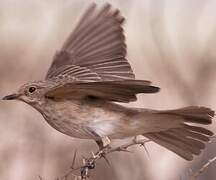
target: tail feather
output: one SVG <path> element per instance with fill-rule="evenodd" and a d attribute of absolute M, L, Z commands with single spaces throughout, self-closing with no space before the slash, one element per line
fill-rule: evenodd
<path fill-rule="evenodd" d="M 159 137 L 157 134 L 153 133 L 147 133 L 149 134 L 145 134 L 145 136 L 158 144 L 164 147 L 177 154 L 181 157 L 185 159 L 190 161 L 191 160 L 193 159 L 192 153 L 188 151 L 183 148 L 183 149 L 178 146 L 175 145 L 164 139 Z"/>
<path fill-rule="evenodd" d="M 207 142 L 211 139 L 209 137 L 203 134 L 202 134 L 195 132 L 187 130 L 187 129 L 182 128 L 180 129 L 172 129 L 169 131 L 173 133 L 174 134 L 182 136 L 180 137 L 184 136 L 193 138 L 201 141 Z"/>
<path fill-rule="evenodd" d="M 175 142 L 178 142 L 176 143 L 180 142 L 184 143 L 184 144 L 186 147 L 189 146 L 189 150 L 191 148 L 204 149 L 205 147 L 204 143 L 200 141 L 186 136 L 182 136 L 179 134 L 175 134 L 170 131 L 165 131 L 167 132 L 160 132 L 161 135 L 167 138 L 175 140 Z"/>
<path fill-rule="evenodd" d="M 184 128 L 188 130 L 190 130 L 194 132 L 197 132 L 203 134 L 207 136 L 212 136 L 215 134 L 213 132 L 209 130 L 202 127 L 189 125 L 185 124 L 184 123 Z"/>
<path fill-rule="evenodd" d="M 159 114 L 163 114 L 170 115 L 171 118 L 177 116 L 179 120 L 179 126 L 175 128 L 171 128 L 169 129 L 156 132 L 147 133 L 143 134 L 143 135 L 162 146 L 177 154 L 187 160 L 192 160 L 194 155 L 198 155 L 202 152 L 200 151 L 205 148 L 205 143 L 209 141 L 211 137 L 214 133 L 209 130 L 195 125 L 200 124 L 210 124 L 214 115 L 214 111 L 208 108 L 202 107 L 188 107 L 186 108 L 178 109 L 176 110 L 160 111 Z M 194 125 L 188 124 L 189 123 L 193 123 Z"/>
<path fill-rule="evenodd" d="M 185 122 L 193 123 L 204 124 L 211 124 L 212 122 L 212 118 L 214 115 L 214 111 L 209 108 L 203 107 L 190 106 L 190 107 L 183 108 L 174 110 L 160 111 L 161 114 L 166 114 L 175 115 L 183 117 Z"/>

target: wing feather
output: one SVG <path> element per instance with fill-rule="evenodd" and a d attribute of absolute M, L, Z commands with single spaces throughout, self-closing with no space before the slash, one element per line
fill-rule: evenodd
<path fill-rule="evenodd" d="M 88 96 L 93 96 L 107 100 L 121 102 L 128 102 L 136 100 L 136 94 L 141 93 L 155 93 L 160 89 L 150 85 L 150 81 L 143 81 L 135 80 L 135 76 L 129 63 L 126 58 L 126 48 L 124 32 L 122 25 L 125 19 L 120 15 L 120 11 L 117 9 L 113 9 L 110 4 L 106 4 L 99 10 L 97 9 L 95 4 L 92 4 L 84 14 L 72 33 L 69 36 L 65 43 L 63 44 L 62 49 L 55 54 L 53 61 L 46 75 L 46 79 L 56 82 L 56 87 L 47 93 L 47 96 L 51 96 L 54 98 L 80 98 Z"/>
<path fill-rule="evenodd" d="M 110 4 L 106 4 L 99 10 L 97 10 L 96 5 L 92 4 L 87 10 L 82 17 L 77 26 L 74 30 L 69 36 L 62 48 L 54 57 L 52 64 L 47 74 L 46 79 L 51 79 L 54 77 L 61 75 L 66 75 L 75 77 L 78 81 L 82 80 L 77 77 L 78 73 L 81 77 L 86 77 L 85 81 L 90 81 L 94 80 L 87 76 L 87 71 L 83 71 L 83 68 L 88 69 L 92 73 L 96 73 L 98 77 L 97 80 L 103 81 L 127 79 L 134 79 L 134 75 L 130 65 L 126 59 L 126 48 L 124 32 L 122 26 L 124 19 L 120 14 L 119 9 L 113 9 Z M 74 71 L 75 67 L 81 70 Z M 125 72 L 123 73 L 117 73 L 119 72 Z M 83 76 L 79 74 L 83 73 Z"/>
<path fill-rule="evenodd" d="M 106 100 L 113 101 L 122 102 L 126 102 L 135 101 L 136 99 L 136 94 L 141 93 L 154 93 L 159 91 L 159 87 L 151 86 L 151 82 L 147 81 L 137 80 L 127 80 L 125 81 L 112 81 L 90 82 L 79 82 L 69 83 L 56 87 L 55 87 L 44 96 L 55 98 L 63 98 L 67 99 L 82 98 L 90 96 L 92 96 Z"/>

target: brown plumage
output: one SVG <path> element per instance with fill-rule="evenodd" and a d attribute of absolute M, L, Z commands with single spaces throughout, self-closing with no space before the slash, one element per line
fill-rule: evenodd
<path fill-rule="evenodd" d="M 104 145 L 104 139 L 120 139 L 139 135 L 143 135 L 153 141 L 170 150 L 187 160 L 192 160 L 194 155 L 199 155 L 201 151 L 205 146 L 204 142 L 208 142 L 213 133 L 202 126 L 204 125 L 211 124 L 214 113 L 211 109 L 204 107 L 188 107 L 179 109 L 162 111 L 139 108 L 130 108 L 120 105 L 114 102 L 128 103 L 136 100 L 136 95 L 140 93 L 155 93 L 159 91 L 158 87 L 152 85 L 150 81 L 142 80 L 135 80 L 135 76 L 129 63 L 126 58 L 126 49 L 125 38 L 122 26 L 124 19 L 120 14 L 119 10 L 113 8 L 108 4 L 105 5 L 98 11 L 95 4 L 90 6 L 64 44 L 61 50 L 57 52 L 47 73 L 45 80 L 28 83 L 22 86 L 17 93 L 4 97 L 3 100 L 10 100 L 15 99 L 23 101 L 27 103 L 39 111 L 50 125 L 57 130 L 72 137 L 95 140 L 100 145 Z"/>
<path fill-rule="evenodd" d="M 192 160 L 193 158 L 193 154 L 198 155 L 201 153 L 201 149 L 204 149 L 205 145 L 204 142 L 208 142 L 211 138 L 208 138 L 214 134 L 210 131 L 201 127 L 196 126 L 188 125 L 185 123 L 206 124 L 211 124 L 212 122 L 212 117 L 214 116 L 214 112 L 211 109 L 203 107 L 188 107 L 186 108 L 179 109 L 177 110 L 173 110 L 161 112 L 163 114 L 177 115 L 181 117 L 183 122 L 182 127 L 178 128 L 172 128 L 164 131 L 153 133 L 149 133 L 143 134 L 143 135 L 161 145 L 174 152 L 180 156 L 188 160 Z"/>

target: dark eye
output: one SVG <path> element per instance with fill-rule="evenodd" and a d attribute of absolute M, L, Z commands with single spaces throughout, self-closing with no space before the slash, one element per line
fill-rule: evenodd
<path fill-rule="evenodd" d="M 29 90 L 30 93 L 32 93 L 37 89 L 34 87 L 30 87 Z"/>

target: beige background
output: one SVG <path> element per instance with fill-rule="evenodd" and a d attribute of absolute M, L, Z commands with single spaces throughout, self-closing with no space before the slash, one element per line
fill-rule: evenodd
<path fill-rule="evenodd" d="M 131 106 L 136 106 L 161 109 L 174 108 L 191 105 L 204 105 L 215 109 L 216 103 L 216 59 L 215 47 L 216 37 L 216 0 L 200 0 L 113 0 L 108 2 L 120 9 L 127 20 L 125 26 L 128 48 L 128 58 L 138 78 L 150 80 L 161 87 L 161 92 L 153 95 L 140 95 L 137 103 L 131 103 Z M 0 97 L 16 91 L 19 86 L 28 81 L 43 79 L 56 50 L 60 48 L 65 39 L 71 31 L 79 18 L 91 2 L 86 0 L 0 0 Z M 0 101 L 0 180 L 27 180 L 38 179 L 38 175 L 42 176 L 44 180 L 53 180 L 63 174 L 69 169 L 75 149 L 79 149 L 78 165 L 82 155 L 89 156 L 91 151 L 96 151 L 96 144 L 92 141 L 75 139 L 66 136 L 51 128 L 37 111 L 22 102 L 6 102 Z M 214 139 L 204 152 L 192 162 L 187 162 L 161 147 L 153 143 L 147 144 L 150 158 L 142 148 L 132 148 L 133 154 L 117 153 L 109 155 L 109 159 L 112 164 L 110 168 L 103 160 L 98 162 L 96 170 L 92 173 L 92 179 L 97 180 L 107 179 L 120 180 L 172 180 L 179 179 L 186 180 L 191 169 L 196 171 L 210 158 L 216 156 L 216 142 Z M 212 164 L 198 179 L 203 180 L 216 180 L 216 165 Z M 216 131 L 215 124 L 209 128 Z M 105 1 L 96 0 L 101 5 Z"/>

